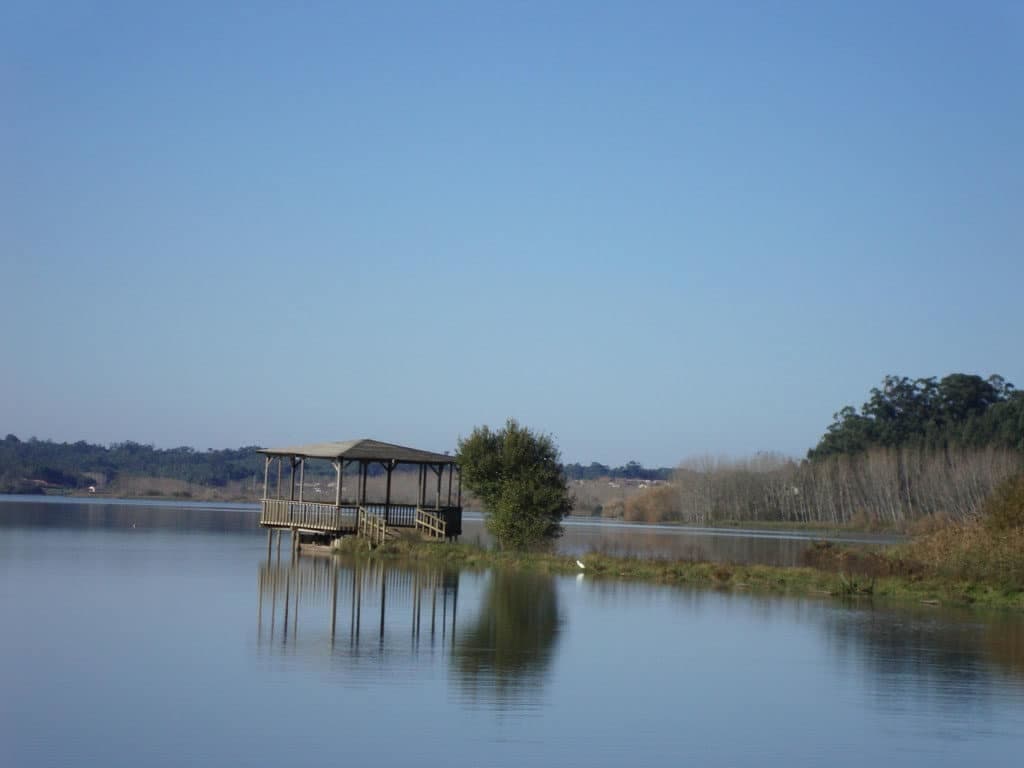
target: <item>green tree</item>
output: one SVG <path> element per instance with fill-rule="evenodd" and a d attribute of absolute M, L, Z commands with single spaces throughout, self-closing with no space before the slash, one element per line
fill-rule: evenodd
<path fill-rule="evenodd" d="M 533 432 L 510 418 L 501 430 L 493 431 L 487 426 L 475 428 L 469 437 L 458 441 L 458 460 L 466 487 L 479 497 L 487 514 L 486 526 L 502 548 L 520 549 L 538 545 L 559 536 L 562 531 L 561 520 L 572 508 L 573 501 L 568 491 L 559 452 L 550 436 Z"/>

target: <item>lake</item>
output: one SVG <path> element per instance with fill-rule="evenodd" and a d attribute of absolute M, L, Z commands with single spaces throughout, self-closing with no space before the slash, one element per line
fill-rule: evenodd
<path fill-rule="evenodd" d="M 707 766 L 1018 765 L 1024 744 L 1024 618 L 1014 615 L 816 599 L 799 599 L 533 574 L 410 568 L 396 562 L 362 564 L 337 559 L 269 554 L 250 507 L 227 505 L 33 502 L 0 500 L 0 766 L 357 765 L 398 766 L 658 766 L 673 763 Z"/>

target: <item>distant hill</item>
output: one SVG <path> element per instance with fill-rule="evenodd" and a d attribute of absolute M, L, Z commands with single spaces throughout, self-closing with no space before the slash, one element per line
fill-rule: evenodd
<path fill-rule="evenodd" d="M 85 442 L 61 443 L 37 439 L 21 440 L 9 433 L 0 444 L 0 493 L 41 493 L 52 488 L 77 489 L 108 484 L 121 475 L 133 475 L 171 478 L 194 484 L 218 487 L 262 473 L 263 459 L 255 453 L 257 446 L 250 446 L 234 449 L 199 451 L 186 447 L 162 449 L 129 441 L 105 446 Z"/>
<path fill-rule="evenodd" d="M 654 480 L 670 480 L 675 469 L 666 467 L 656 468 L 646 468 L 633 460 L 624 465 L 614 468 L 596 462 L 586 465 L 576 463 L 565 465 L 565 475 L 568 480 L 589 480 L 602 478 L 619 479 Z"/>
<path fill-rule="evenodd" d="M 235 449 L 198 451 L 188 447 L 161 449 L 131 441 L 104 446 L 85 442 L 61 443 L 33 438 L 23 441 L 11 433 L 0 444 L 0 493 L 40 493 L 60 489 L 79 490 L 91 486 L 104 487 L 125 476 L 140 476 L 170 479 L 196 485 L 218 488 L 255 478 L 262 482 L 263 458 L 255 452 L 259 446 L 246 446 Z M 588 465 L 572 464 L 565 467 L 568 480 L 611 478 L 652 480 L 669 478 L 672 470 L 667 468 L 647 469 L 634 461 L 623 466 L 612 468 L 595 462 Z M 310 462 L 305 474 L 309 478 L 333 476 L 333 470 L 327 462 Z M 383 469 L 375 465 L 370 468 L 370 475 L 382 473 Z"/>

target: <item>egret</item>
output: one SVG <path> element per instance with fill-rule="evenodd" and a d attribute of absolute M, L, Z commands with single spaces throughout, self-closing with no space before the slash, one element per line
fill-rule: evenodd
<path fill-rule="evenodd" d="M 576 563 L 580 569 L 585 569 L 585 564 L 581 561 L 577 559 Z"/>

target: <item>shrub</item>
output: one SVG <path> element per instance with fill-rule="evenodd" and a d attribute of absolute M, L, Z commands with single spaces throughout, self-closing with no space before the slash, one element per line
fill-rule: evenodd
<path fill-rule="evenodd" d="M 663 522 L 681 519 L 679 492 L 672 486 L 667 485 L 654 487 L 628 499 L 625 504 L 625 519 L 630 521 L 655 522 Z"/>
<path fill-rule="evenodd" d="M 468 438 L 458 440 L 458 458 L 464 483 L 481 501 L 487 516 L 486 525 L 501 547 L 520 549 L 536 545 L 561 535 L 561 519 L 572 510 L 573 500 L 568 491 L 558 449 L 550 436 L 533 432 L 510 418 L 502 430 L 492 431 L 486 426 L 476 428 Z"/>
<path fill-rule="evenodd" d="M 1024 527 L 1024 472 L 1004 481 L 993 491 L 984 504 L 982 510 L 982 518 L 989 529 L 995 531 L 1003 531 Z"/>

